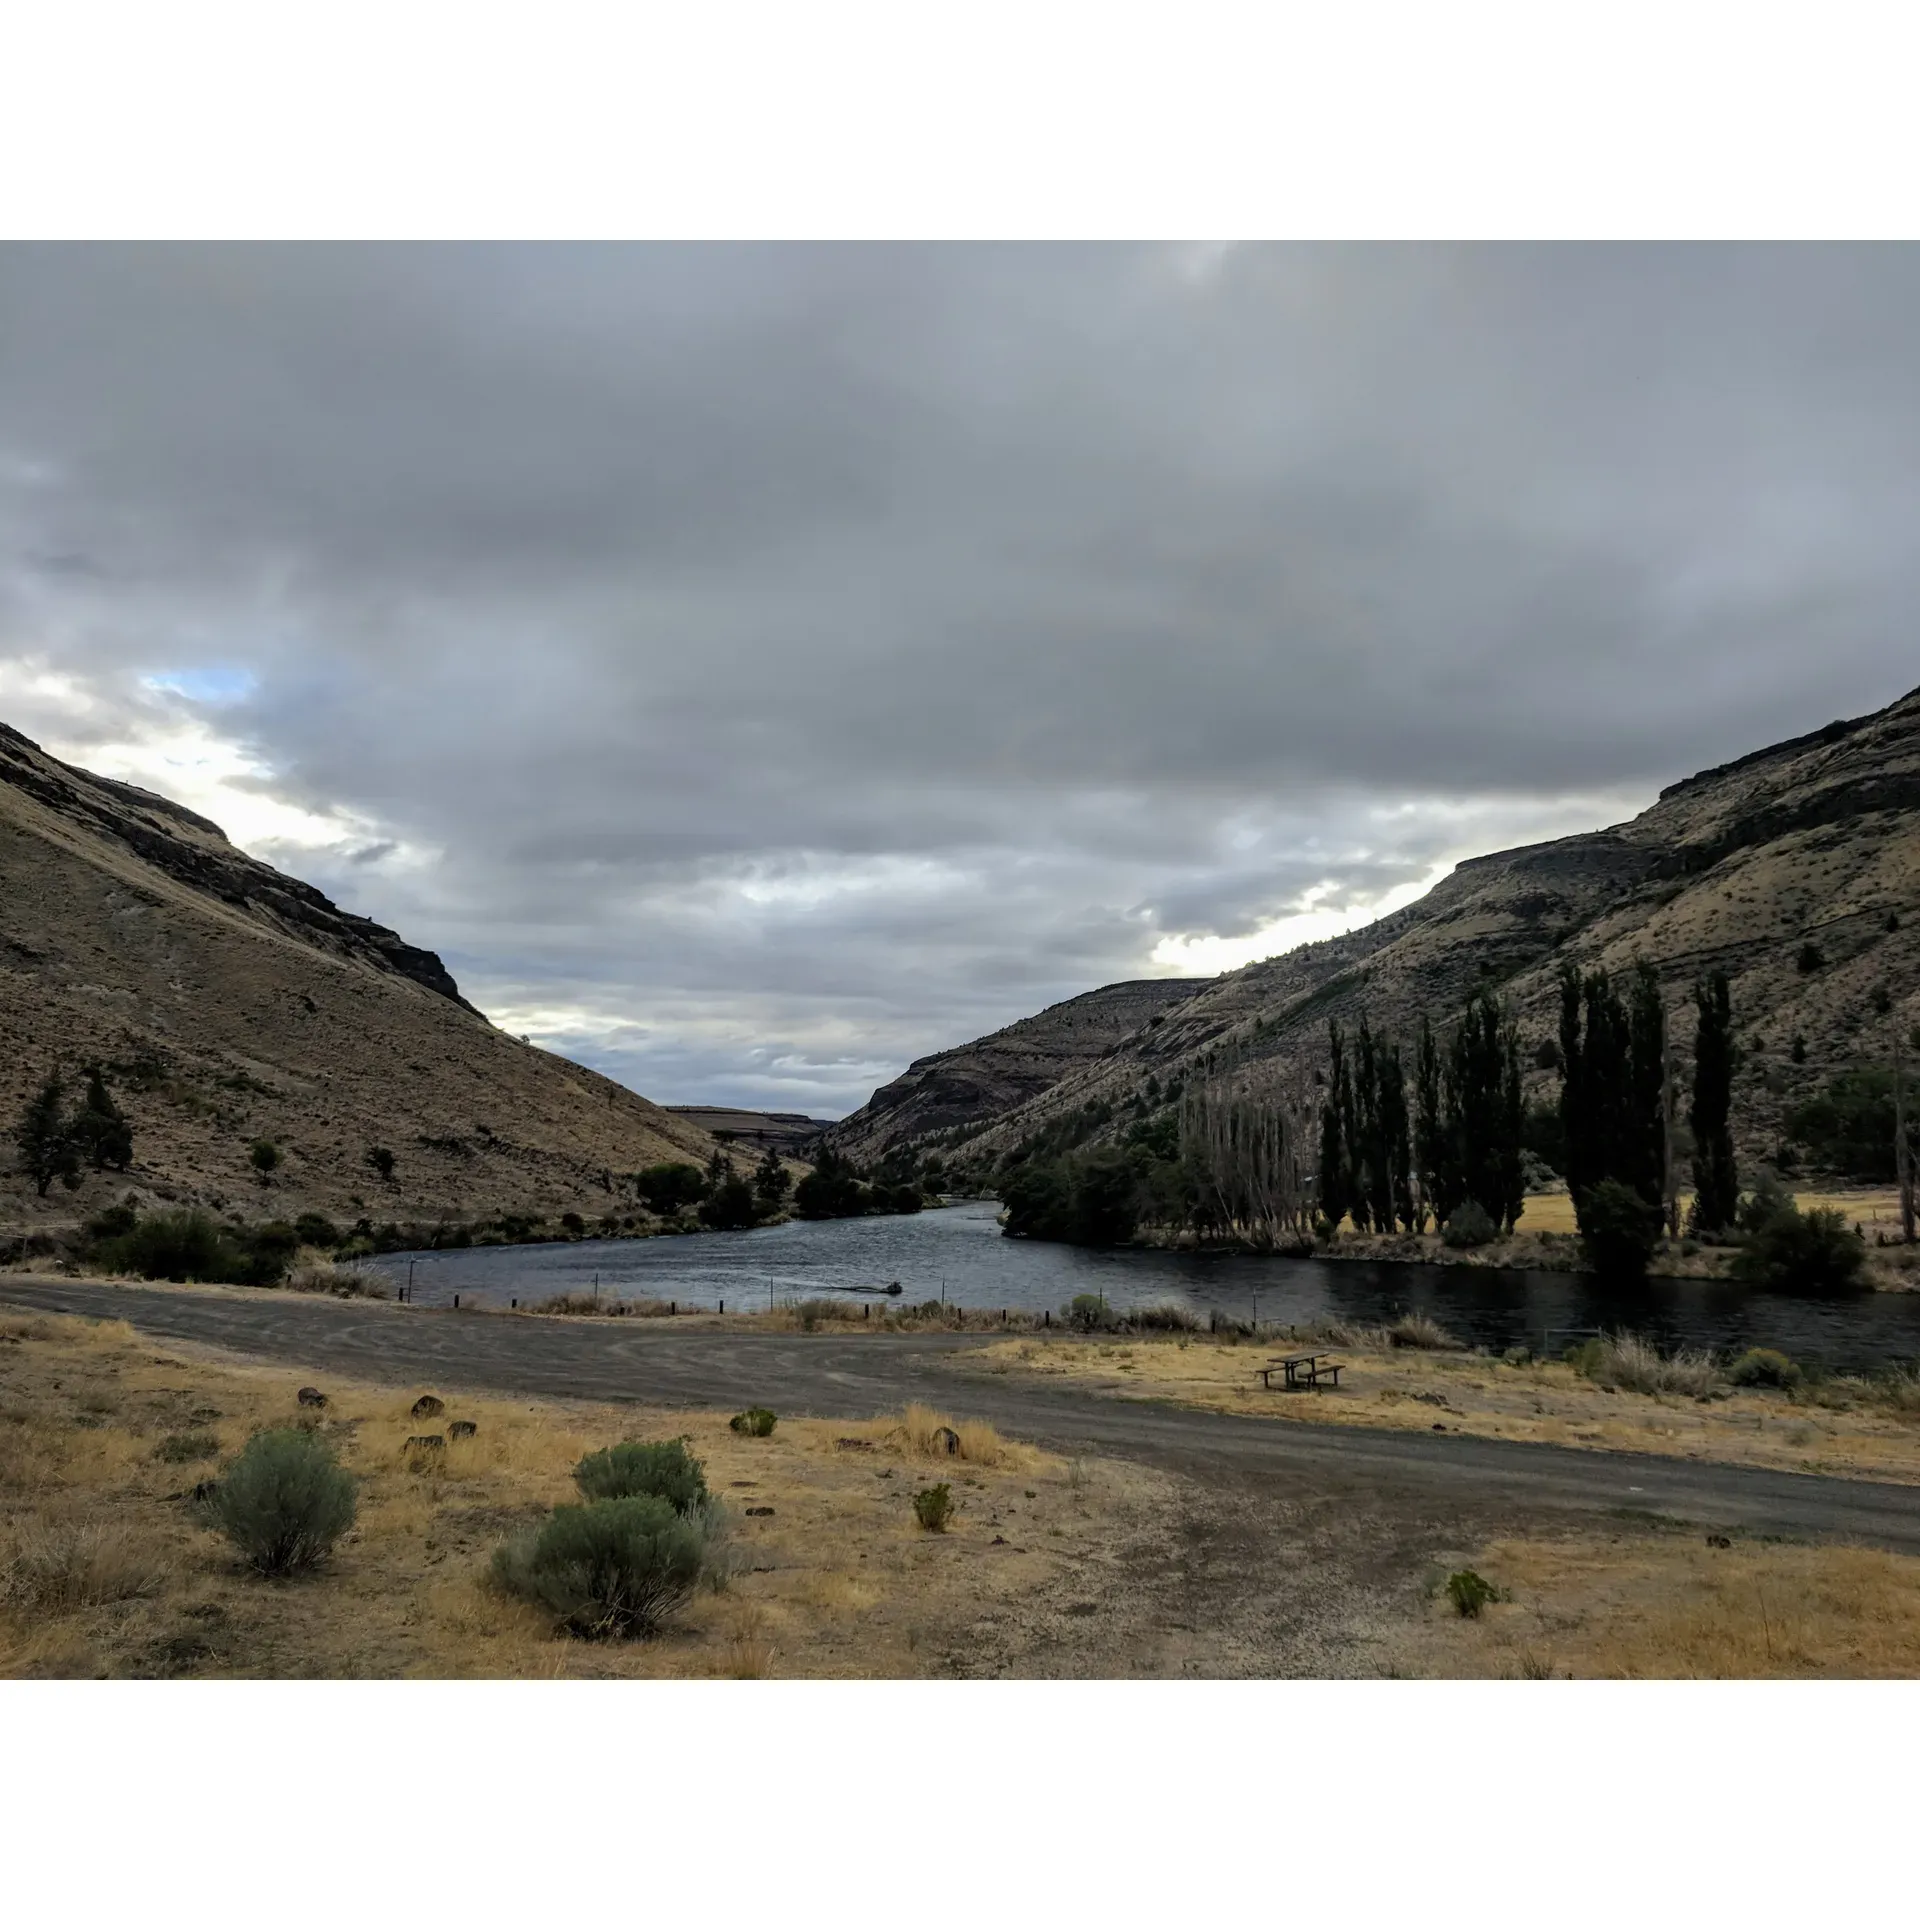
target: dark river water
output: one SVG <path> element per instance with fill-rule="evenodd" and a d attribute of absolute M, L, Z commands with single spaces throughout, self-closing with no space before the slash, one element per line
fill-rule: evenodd
<path fill-rule="evenodd" d="M 1077 1293 L 1100 1292 L 1117 1308 L 1168 1298 L 1271 1325 L 1307 1322 L 1325 1314 L 1365 1322 L 1422 1311 L 1473 1345 L 1560 1347 L 1575 1328 L 1632 1328 L 1670 1346 L 1776 1346 L 1804 1362 L 1857 1370 L 1920 1357 L 1920 1293 L 1817 1302 L 1696 1281 L 1653 1281 L 1627 1297 L 1578 1275 L 1184 1253 L 1106 1252 L 1002 1237 L 992 1201 L 905 1215 L 787 1225 L 747 1232 L 398 1254 L 370 1263 L 404 1281 L 411 1266 L 414 1301 L 422 1305 L 505 1304 L 580 1290 L 651 1297 L 730 1312 L 753 1311 L 797 1296 L 901 1283 L 900 1305 L 942 1299 L 964 1306 L 1062 1310 Z"/>

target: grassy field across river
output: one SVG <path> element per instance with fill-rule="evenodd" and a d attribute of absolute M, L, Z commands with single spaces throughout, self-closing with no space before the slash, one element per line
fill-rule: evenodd
<path fill-rule="evenodd" d="M 1281 1419 L 1464 1432 L 1502 1439 L 1663 1455 L 1920 1484 L 1920 1376 L 1889 1374 L 1872 1380 L 1838 1377 L 1781 1387 L 1733 1385 L 1724 1369 L 1702 1356 L 1664 1356 L 1630 1338 L 1602 1343 L 1585 1370 L 1564 1362 L 1394 1345 L 1384 1329 L 1299 1329 L 1297 1336 L 1256 1342 L 1197 1334 L 1029 1337 L 991 1343 L 951 1364 L 1051 1376 L 1093 1389 Z M 1290 1354 L 1325 1350 L 1341 1368 L 1337 1387 L 1290 1393 L 1263 1386 L 1257 1371 Z M 1415 1323 L 1416 1338 L 1444 1339 L 1429 1323 Z"/>

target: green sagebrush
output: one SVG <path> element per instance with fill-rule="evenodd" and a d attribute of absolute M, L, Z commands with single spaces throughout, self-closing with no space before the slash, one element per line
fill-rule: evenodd
<path fill-rule="evenodd" d="M 634 1495 L 557 1508 L 539 1528 L 499 1548 L 493 1563 L 493 1580 L 505 1592 L 548 1609 L 566 1631 L 587 1639 L 651 1636 L 689 1599 L 702 1573 L 706 1541 L 699 1523 L 680 1514 L 665 1499 L 652 1495 Z"/>
<path fill-rule="evenodd" d="M 213 1524 L 237 1546 L 251 1566 L 267 1575 L 285 1575 L 305 1570 L 324 1560 L 355 1517 L 357 1499 L 354 1478 L 338 1465 L 330 1446 L 318 1435 L 303 1429 L 276 1429 L 254 1435 L 212 1496 L 210 1515 Z"/>
<path fill-rule="evenodd" d="M 688 1452 L 684 1441 L 678 1439 L 658 1442 L 629 1441 L 585 1456 L 574 1468 L 573 1477 L 585 1501 L 594 1502 L 641 1496 L 658 1497 L 683 1516 L 706 1504 L 708 1496 L 702 1465 Z"/>

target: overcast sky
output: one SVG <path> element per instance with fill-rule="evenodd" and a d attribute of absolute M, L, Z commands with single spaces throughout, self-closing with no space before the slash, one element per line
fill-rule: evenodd
<path fill-rule="evenodd" d="M 1697 767 L 1887 701 L 1920 682 L 1920 254 L 1911 248 L 773 248 L 0 249 L 0 715 L 65 757 L 185 799 L 255 852 L 438 951 L 485 1012 L 656 1097 L 845 1112 L 910 1060 L 1112 979 L 1236 965 L 1400 905 L 1465 855 L 1621 819 Z"/>

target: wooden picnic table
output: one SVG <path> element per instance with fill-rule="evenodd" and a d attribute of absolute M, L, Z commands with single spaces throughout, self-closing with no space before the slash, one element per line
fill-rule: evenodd
<path fill-rule="evenodd" d="M 1276 1357 L 1265 1367 L 1258 1370 L 1264 1389 L 1272 1390 L 1274 1374 L 1282 1374 L 1282 1391 L 1320 1390 L 1323 1383 L 1337 1388 L 1343 1363 L 1328 1364 L 1330 1354 L 1323 1352 Z"/>

